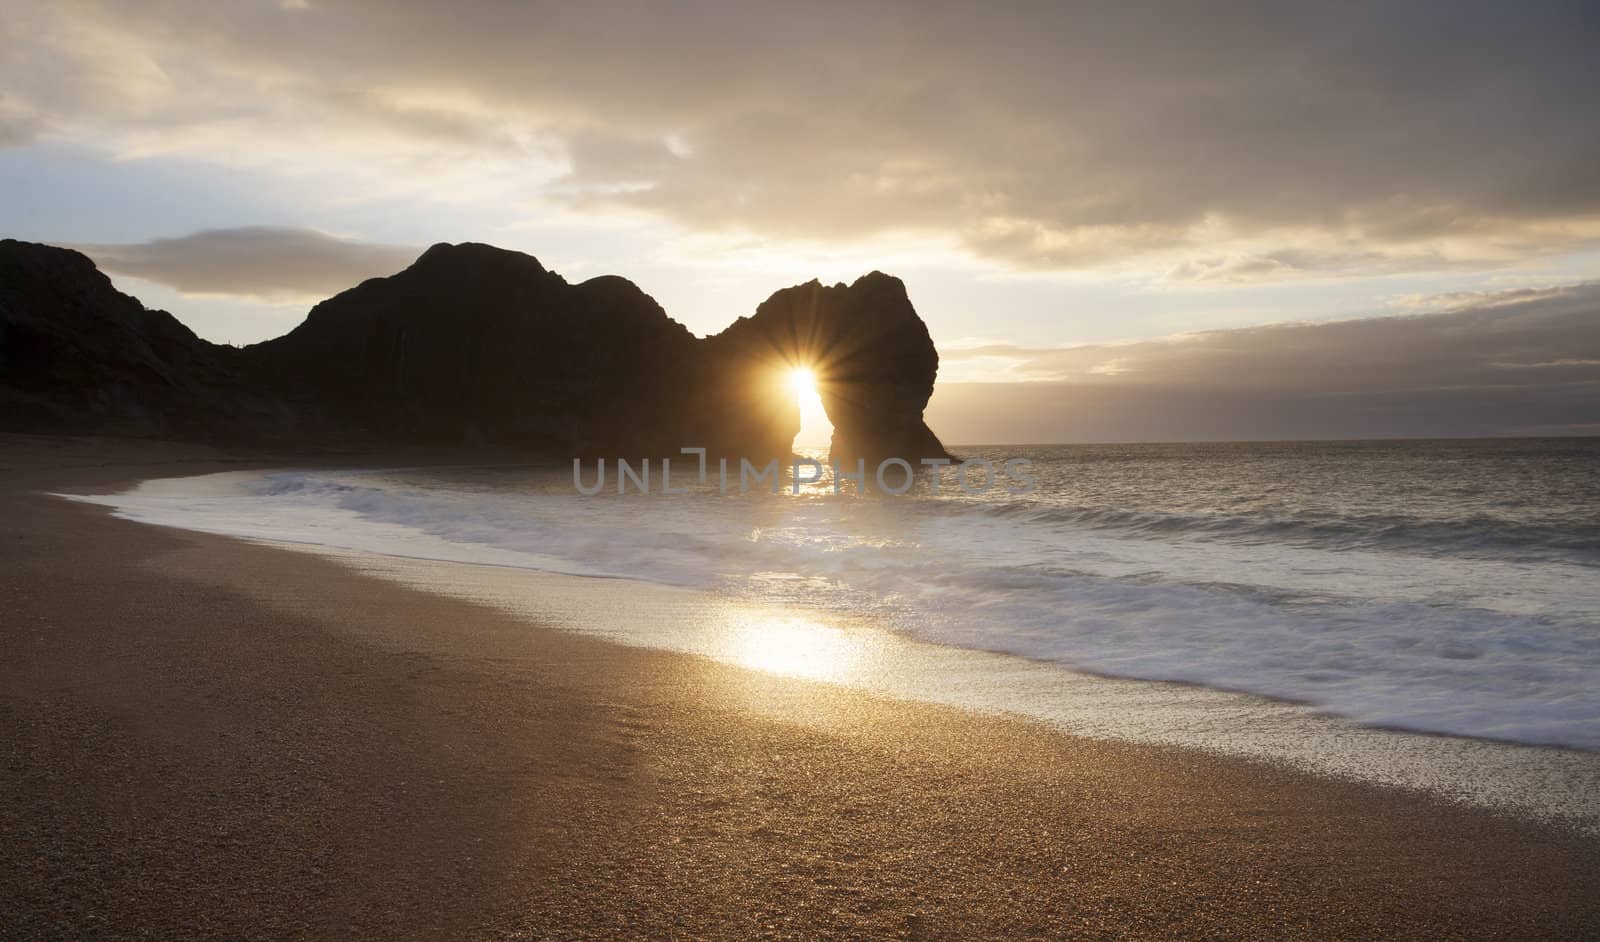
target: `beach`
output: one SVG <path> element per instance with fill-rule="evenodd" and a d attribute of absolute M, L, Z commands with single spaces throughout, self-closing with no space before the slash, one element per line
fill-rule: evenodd
<path fill-rule="evenodd" d="M 6 937 L 813 938 L 1579 937 L 1600 933 L 1600 842 L 1594 836 L 1421 794 L 1188 749 L 1078 738 L 1021 718 L 986 715 L 564 632 L 494 606 L 407 588 L 304 553 L 222 537 L 143 525 L 44 493 L 116 490 L 152 478 L 330 459 L 85 440 L 8 439 L 0 459 L 4 581 L 0 867 Z"/>

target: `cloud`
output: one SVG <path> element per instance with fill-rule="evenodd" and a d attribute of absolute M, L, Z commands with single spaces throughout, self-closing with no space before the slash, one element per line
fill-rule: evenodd
<path fill-rule="evenodd" d="M 1391 247 L 1385 250 L 1320 249 L 1308 247 L 1286 248 L 1253 254 L 1190 257 L 1167 271 L 1165 281 L 1177 283 L 1229 285 L 1357 275 L 1382 275 L 1422 270 L 1441 271 L 1487 263 L 1489 258 L 1451 259 L 1434 249 L 1407 252 Z M 1314 244 L 1315 236 L 1308 234 L 1303 241 Z"/>
<path fill-rule="evenodd" d="M 1506 381 L 1503 370 L 1516 366 L 1585 362 L 1600 357 L 1600 282 L 1549 289 L 1524 289 L 1496 295 L 1480 295 L 1471 306 L 1453 306 L 1439 312 L 1316 323 L 1279 323 L 1243 328 L 1198 332 L 1127 343 L 1040 347 L 988 344 L 943 351 L 943 359 L 999 358 L 1011 361 L 1015 375 L 1039 380 L 1264 390 L 1297 389 L 1330 393 L 1366 389 L 1408 390 Z"/>
<path fill-rule="evenodd" d="M 327 297 L 369 278 L 391 274 L 409 265 L 420 252 L 415 248 L 359 242 L 308 229 L 268 227 L 245 227 L 202 231 L 176 238 L 156 239 L 139 244 L 70 245 L 88 255 L 105 270 L 167 285 L 183 293 L 246 296 L 269 300 Z"/>
<path fill-rule="evenodd" d="M 368 166 L 371 187 L 409 175 L 418 191 L 449 194 L 454 171 L 527 181 L 528 195 L 578 208 L 646 212 L 691 230 L 747 232 L 769 239 L 845 241 L 907 231 L 947 239 L 974 256 L 1017 269 L 1061 270 L 1137 265 L 1190 284 L 1495 266 L 1600 243 L 1600 88 L 1589 40 L 1600 21 L 1593 4 L 1464 2 L 1440 11 L 1378 2 L 1170 4 L 1104 2 L 983 8 L 961 3 L 630 3 L 595 6 L 475 2 L 470 13 L 420 0 L 219 5 L 199 0 L 134 5 L 87 0 L 47 6 L 0 0 L 0 81 L 55 131 L 121 153 L 176 153 L 213 159 Z"/>
<path fill-rule="evenodd" d="M 0 148 L 18 147 L 33 141 L 37 135 L 39 129 L 36 125 L 24 118 L 15 118 L 8 116 L 0 115 Z"/>
<path fill-rule="evenodd" d="M 1551 289 L 1514 291 L 1437 313 L 1313 324 L 1280 324 L 1188 334 L 1158 340 L 1052 348 L 991 344 L 941 351 L 946 364 L 982 358 L 1009 363 L 1012 377 L 1033 382 L 940 385 L 929 414 L 934 428 L 955 441 L 1089 441 L 1485 435 L 1588 428 L 1600 422 L 1600 282 Z"/>
<path fill-rule="evenodd" d="M 22 146 L 31 142 L 43 132 L 42 121 L 20 102 L 0 91 L 0 149 Z"/>

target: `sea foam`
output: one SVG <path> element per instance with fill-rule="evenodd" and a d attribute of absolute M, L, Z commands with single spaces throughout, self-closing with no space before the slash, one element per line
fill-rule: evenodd
<path fill-rule="evenodd" d="M 136 519 L 220 533 L 410 556 L 666 583 L 754 601 L 864 617 L 906 636 L 941 645 L 1014 655 L 1105 675 L 1190 683 L 1296 701 L 1366 725 L 1600 750 L 1600 582 L 1590 563 L 1587 524 L 1540 534 L 1550 524 L 1415 518 L 1403 527 L 1364 508 L 1338 520 L 1313 511 L 1275 521 L 1263 513 L 1097 507 L 1059 499 L 1001 502 L 922 497 L 902 499 L 781 495 L 654 497 L 578 496 L 561 474 L 489 469 L 479 471 L 285 472 L 152 482 L 127 494 L 97 499 Z M 1490 539 L 1467 537 L 1472 527 L 1496 531 Z"/>

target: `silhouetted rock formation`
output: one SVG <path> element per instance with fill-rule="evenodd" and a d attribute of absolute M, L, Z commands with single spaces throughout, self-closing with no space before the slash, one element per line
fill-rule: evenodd
<path fill-rule="evenodd" d="M 848 285 L 823 286 L 816 281 L 775 292 L 750 318 L 743 318 L 706 342 L 717 369 L 727 371 L 726 362 L 740 363 L 739 371 L 770 372 L 772 362 L 812 369 L 824 407 L 835 428 L 829 454 L 844 466 L 863 458 L 870 468 L 885 457 L 901 457 L 915 464 L 919 459 L 948 457 L 942 445 L 923 421 L 923 411 L 932 393 L 939 357 L 924 323 L 913 309 L 901 280 L 875 271 Z M 786 449 L 798 430 L 798 415 L 790 411 L 775 435 Z"/>
<path fill-rule="evenodd" d="M 604 276 L 573 286 L 526 255 L 477 244 L 435 245 L 399 275 L 372 279 L 317 305 L 302 324 L 283 337 L 247 348 L 243 355 L 257 375 L 304 411 L 319 410 L 324 421 L 364 438 L 406 444 L 527 444 L 552 453 L 626 455 L 676 453 L 674 381 L 695 349 L 695 338 L 630 281 Z"/>
<path fill-rule="evenodd" d="M 0 240 L 0 415 L 9 430 L 219 439 L 236 438 L 246 429 L 253 437 L 292 435 L 295 421 L 284 406 L 251 386 L 238 371 L 237 350 L 203 341 L 168 313 L 146 309 L 138 300 L 118 292 L 88 258 L 75 251 L 13 240 Z"/>
<path fill-rule="evenodd" d="M 153 312 L 118 291 L 82 254 L 8 240 L 0 245 L 0 387 L 10 427 L 212 438 L 252 437 L 357 444 L 512 446 L 559 456 L 651 457 L 676 455 L 679 447 L 705 445 L 712 455 L 759 461 L 788 456 L 800 419 L 785 376 L 797 364 L 812 368 L 835 431 L 833 450 L 838 460 L 943 457 L 946 452 L 921 419 L 937 370 L 937 353 L 900 280 L 875 272 L 848 286 L 811 283 L 783 290 L 719 335 L 698 340 L 630 281 L 608 276 L 572 285 L 528 255 L 476 244 L 436 245 L 398 275 L 370 280 L 317 305 L 302 324 L 285 336 L 241 350 L 205 343 L 164 312 Z"/>

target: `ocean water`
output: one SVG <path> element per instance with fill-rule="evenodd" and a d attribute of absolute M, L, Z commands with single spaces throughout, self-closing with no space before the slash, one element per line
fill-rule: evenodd
<path fill-rule="evenodd" d="M 950 472 L 938 497 L 923 482 L 905 497 L 834 495 L 827 480 L 792 493 L 719 494 L 709 485 L 680 496 L 617 494 L 579 495 L 569 467 L 285 471 L 160 482 L 103 501 L 134 518 L 216 532 L 388 554 L 661 583 L 781 610 L 829 613 L 951 651 L 989 652 L 1111 677 L 1186 683 L 1292 701 L 1361 725 L 1600 751 L 1600 439 L 988 447 L 955 449 L 965 457 L 1028 458 L 1038 487 L 1024 496 L 997 486 L 977 497 L 961 494 Z"/>

